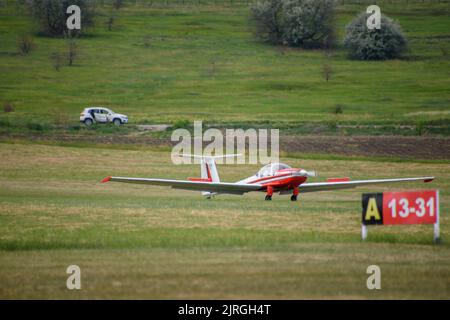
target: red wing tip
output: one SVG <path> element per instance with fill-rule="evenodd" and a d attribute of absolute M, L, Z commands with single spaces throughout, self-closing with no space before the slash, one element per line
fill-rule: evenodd
<path fill-rule="evenodd" d="M 111 180 L 112 176 L 109 176 L 105 178 L 101 181 L 101 183 L 105 183 Z"/>
<path fill-rule="evenodd" d="M 212 179 L 208 178 L 194 178 L 188 177 L 189 182 L 190 181 L 197 182 L 212 182 Z"/>
<path fill-rule="evenodd" d="M 427 179 L 424 180 L 425 183 L 432 182 L 434 179 L 434 177 Z"/>
<path fill-rule="evenodd" d="M 327 182 L 347 182 L 352 180 L 348 177 L 343 177 L 341 178 L 329 178 L 328 177 Z"/>

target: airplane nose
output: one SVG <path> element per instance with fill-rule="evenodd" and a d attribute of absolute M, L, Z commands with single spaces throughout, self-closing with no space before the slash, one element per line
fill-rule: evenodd
<path fill-rule="evenodd" d="M 307 171 L 303 169 L 298 169 L 294 174 L 297 176 L 307 176 Z"/>
<path fill-rule="evenodd" d="M 308 171 L 303 169 L 299 169 L 296 173 L 295 175 L 299 176 L 310 177 L 316 177 L 317 175 L 315 171 Z"/>

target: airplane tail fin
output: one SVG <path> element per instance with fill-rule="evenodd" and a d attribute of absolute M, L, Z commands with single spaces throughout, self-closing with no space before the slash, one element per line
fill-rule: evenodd
<path fill-rule="evenodd" d="M 225 155 L 210 156 L 196 155 L 183 155 L 183 156 L 196 158 L 200 159 L 201 173 L 201 180 L 205 181 L 216 182 L 220 182 L 220 177 L 216 166 L 215 159 L 233 157 L 242 156 L 239 154 L 229 154 Z"/>

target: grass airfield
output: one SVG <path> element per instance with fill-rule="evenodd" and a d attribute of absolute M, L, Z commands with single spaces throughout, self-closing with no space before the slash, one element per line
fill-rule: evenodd
<path fill-rule="evenodd" d="M 359 188 L 355 190 L 305 194 L 294 204 L 285 196 L 266 202 L 262 193 L 204 199 L 197 192 L 177 191 L 166 188 L 98 182 L 109 175 L 173 178 L 181 179 L 199 175 L 199 165 L 172 166 L 168 150 L 113 145 L 100 148 L 79 143 L 77 147 L 22 143 L 0 143 L 0 299 L 96 299 L 109 298 L 166 299 L 257 298 L 261 299 L 340 298 L 450 298 L 449 163 L 445 161 L 407 161 L 308 154 L 281 160 L 289 164 L 320 172 L 320 178 L 346 176 L 363 178 L 436 175 L 436 182 Z M 249 7 L 242 2 L 195 1 L 196 5 L 180 5 L 178 1 L 152 1 L 153 5 L 125 5 L 120 11 L 99 3 L 95 27 L 78 40 L 79 54 L 74 66 L 55 70 L 49 57 L 52 53 L 66 51 L 67 41 L 39 36 L 32 21 L 16 1 L 6 0 L 0 8 L 0 104 L 13 103 L 16 111 L 0 115 L 1 141 L 11 140 L 10 134 L 25 134 L 25 140 L 41 133 L 82 133 L 95 139 L 98 133 L 127 134 L 110 127 L 86 131 L 78 126 L 78 114 L 85 105 L 104 105 L 130 116 L 132 123 L 174 123 L 180 120 L 199 120 L 231 127 L 261 123 L 273 128 L 298 127 L 308 124 L 336 127 L 337 123 L 351 125 L 427 125 L 445 127 L 438 132 L 447 136 L 449 119 L 449 3 L 382 3 L 382 12 L 398 20 L 409 39 L 409 49 L 401 59 L 389 61 L 355 61 L 347 59 L 342 43 L 344 28 L 357 13 L 365 10 L 366 4 L 348 4 L 337 7 L 338 47 L 331 52 L 270 46 L 255 39 L 248 21 Z M 370 227 L 368 242 L 360 241 L 361 192 L 424 188 L 440 188 L 442 245 L 432 245 L 432 226 Z M 219 166 L 223 181 L 235 181 L 257 172 L 258 166 Z M 366 268 L 372 264 L 380 265 L 382 273 L 382 290 L 370 291 L 366 288 Z M 66 267 L 72 264 L 81 266 L 82 290 L 69 291 L 66 287 Z M 18 36 L 29 32 L 34 36 L 36 47 L 27 57 L 17 52 Z M 329 82 L 323 78 L 324 65 L 330 65 L 333 71 Z M 116 20 L 109 32 L 105 23 L 112 15 Z M 334 112 L 338 104 L 345 111 L 339 115 Z M 384 126 L 378 132 L 389 134 Z"/>
<path fill-rule="evenodd" d="M 0 298 L 64 298 L 68 299 L 91 298 L 207 299 L 218 298 L 258 298 L 262 299 L 343 298 L 450 298 L 449 203 L 449 171 L 447 162 L 398 162 L 354 160 L 340 160 L 283 158 L 282 162 L 319 171 L 320 179 L 344 175 L 359 178 L 434 175 L 438 178 L 431 184 L 414 183 L 387 187 L 376 186 L 344 191 L 304 194 L 298 203 L 292 203 L 287 196 L 275 196 L 273 202 L 265 202 L 263 192 L 242 196 L 222 196 L 206 201 L 197 192 L 177 191 L 167 188 L 98 182 L 105 176 L 113 175 L 150 177 L 183 178 L 200 175 L 198 165 L 173 166 L 168 151 L 136 150 L 0 143 Z M 369 237 L 366 243 L 360 241 L 361 193 L 369 191 L 440 188 L 441 236 L 444 242 L 438 246 L 432 245 L 432 226 L 369 227 Z M 235 181 L 256 171 L 258 166 L 219 165 L 219 171 L 224 181 Z M 382 275 L 382 290 L 371 291 L 366 288 L 366 268 L 372 264 L 380 265 Z M 82 289 L 71 291 L 66 288 L 66 267 L 71 264 L 80 265 Z"/>

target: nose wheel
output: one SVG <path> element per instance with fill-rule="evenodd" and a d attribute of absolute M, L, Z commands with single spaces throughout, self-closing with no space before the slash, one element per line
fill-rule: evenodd
<path fill-rule="evenodd" d="M 270 201 L 272 200 L 272 196 L 274 191 L 272 186 L 267 186 L 267 192 L 265 198 L 266 201 Z"/>
<path fill-rule="evenodd" d="M 299 195 L 299 190 L 298 186 L 297 186 L 293 188 L 293 193 L 291 197 L 291 201 L 297 201 L 298 193 Z"/>

